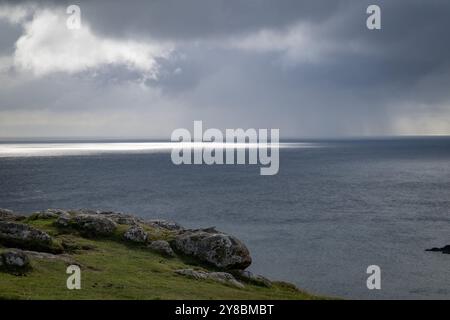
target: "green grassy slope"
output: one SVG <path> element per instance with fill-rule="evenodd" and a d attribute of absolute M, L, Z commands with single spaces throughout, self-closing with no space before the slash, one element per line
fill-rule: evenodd
<path fill-rule="evenodd" d="M 207 280 L 194 280 L 174 273 L 175 269 L 188 268 L 207 269 L 183 258 L 166 258 L 143 247 L 128 244 L 121 241 L 120 235 L 123 230 L 118 230 L 117 237 L 108 239 L 87 239 L 75 234 L 62 233 L 51 225 L 54 220 L 35 220 L 29 219 L 25 222 L 51 234 L 59 241 L 64 241 L 77 249 L 69 256 L 80 264 L 82 272 L 81 290 L 67 290 L 66 285 L 67 276 L 66 269 L 68 263 L 60 260 L 53 260 L 37 258 L 31 258 L 33 270 L 25 275 L 19 276 L 0 272 L 0 299 L 314 299 L 318 298 L 296 289 L 288 284 L 274 282 L 273 286 L 269 288 L 247 284 L 241 289 L 229 285 Z M 158 238 L 166 238 L 171 236 L 162 234 Z"/>

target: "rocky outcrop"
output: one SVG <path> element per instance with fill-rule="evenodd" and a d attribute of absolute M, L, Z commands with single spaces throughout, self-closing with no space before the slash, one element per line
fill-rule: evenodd
<path fill-rule="evenodd" d="M 440 252 L 444 254 L 450 254 L 450 245 L 447 245 L 441 248 L 435 247 L 430 249 L 426 249 L 425 251 L 438 252 Z"/>
<path fill-rule="evenodd" d="M 173 257 L 176 255 L 175 254 L 167 241 L 161 240 L 155 240 L 157 241 L 152 241 L 147 247 L 156 252 L 157 252 L 162 255 L 168 257 Z"/>
<path fill-rule="evenodd" d="M 116 223 L 107 217 L 101 215 L 95 214 L 89 214 L 83 213 L 76 215 L 72 213 L 66 213 L 59 216 L 59 217 L 55 222 L 55 226 L 62 228 L 70 228 L 74 229 L 78 231 L 82 234 L 88 236 L 107 236 L 112 235 L 115 231 L 117 227 Z"/>
<path fill-rule="evenodd" d="M 242 271 L 250 265 L 252 261 L 247 247 L 235 237 L 216 230 L 215 228 L 201 229 L 186 229 L 174 222 L 159 219 L 151 220 L 144 220 L 135 216 L 118 212 L 85 209 L 73 210 L 50 209 L 37 212 L 28 217 L 26 221 L 39 220 L 54 220 L 53 224 L 62 231 L 74 231 L 83 236 L 93 237 L 100 236 L 112 236 L 116 238 L 117 225 L 129 225 L 128 229 L 122 235 L 122 239 L 131 242 L 142 244 L 146 244 L 149 249 L 168 257 L 175 257 L 175 252 L 192 257 L 201 263 L 208 264 L 218 269 L 231 270 L 243 281 L 268 285 L 270 284 L 265 279 Z M 15 214 L 8 210 L 0 210 L 0 243 L 24 249 L 55 253 L 68 252 L 75 252 L 80 249 L 62 240 L 55 251 L 55 243 L 49 235 L 28 225 L 10 221 L 16 218 Z M 157 241 L 149 242 L 149 232 L 156 232 L 151 237 Z M 169 243 L 162 239 L 171 239 Z"/>
<path fill-rule="evenodd" d="M 244 285 L 235 279 L 230 273 L 222 272 L 209 272 L 190 269 L 180 269 L 175 271 L 175 273 L 192 278 L 198 280 L 211 280 L 231 285 L 238 288 L 244 288 Z"/>
<path fill-rule="evenodd" d="M 60 215 L 68 213 L 67 212 L 67 211 L 56 209 L 46 209 L 48 210 L 40 211 L 36 212 L 32 214 L 29 218 L 30 220 L 34 220 L 43 219 L 43 220 L 48 219 L 54 219 L 59 217 Z"/>
<path fill-rule="evenodd" d="M 221 269 L 246 269 L 252 262 L 248 248 L 238 239 L 230 235 L 218 231 L 213 228 L 208 229 L 203 229 L 186 231 L 175 237 L 173 245 L 176 250 L 182 253 L 196 258 L 203 262 L 210 264 Z"/>
<path fill-rule="evenodd" d="M 31 269 L 30 261 L 27 255 L 23 251 L 19 250 L 9 250 L 0 254 L 0 269 L 10 272 L 18 273 L 22 273 L 27 271 Z"/>
<path fill-rule="evenodd" d="M 132 226 L 125 232 L 124 237 L 125 240 L 137 243 L 144 243 L 148 240 L 148 235 L 143 228 L 137 225 L 133 226 Z"/>
<path fill-rule="evenodd" d="M 0 221 L 0 243 L 6 246 L 11 246 L 26 249 L 50 252 L 61 252 L 62 250 L 61 246 L 57 245 L 49 235 L 44 232 L 27 225 L 15 222 L 10 222 Z"/>
<path fill-rule="evenodd" d="M 117 224 L 124 225 L 136 225 L 143 222 L 143 220 L 133 215 L 120 212 L 107 211 L 87 209 L 79 209 L 75 210 L 70 210 L 66 211 L 72 216 L 85 215 L 96 215 L 107 218 L 111 220 Z"/>

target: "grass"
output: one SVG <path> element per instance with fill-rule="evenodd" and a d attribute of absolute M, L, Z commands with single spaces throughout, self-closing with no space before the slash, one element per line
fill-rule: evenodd
<path fill-rule="evenodd" d="M 64 261 L 33 258 L 31 260 L 33 271 L 21 276 L 0 272 L 0 299 L 316 299 L 320 298 L 298 290 L 286 284 L 274 282 L 273 286 L 269 288 L 248 284 L 242 289 L 212 281 L 191 279 L 174 273 L 174 270 L 184 268 L 204 268 L 189 263 L 189 259 L 179 258 L 166 258 L 143 247 L 127 244 L 120 239 L 125 227 L 121 225 L 116 235 L 111 238 L 99 239 L 86 239 L 75 233 L 63 233 L 52 225 L 52 220 L 36 220 L 30 219 L 25 222 L 50 234 L 62 243 L 70 243 L 74 250 L 71 257 L 81 265 L 81 290 L 68 290 L 66 286 L 67 275 L 66 270 L 68 264 Z M 161 238 L 170 238 L 170 234 L 160 234 Z"/>

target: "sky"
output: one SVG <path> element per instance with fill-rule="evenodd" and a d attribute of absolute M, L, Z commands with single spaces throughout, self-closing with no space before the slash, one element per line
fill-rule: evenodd
<path fill-rule="evenodd" d="M 171 133 L 178 128 L 193 129 L 193 120 L 202 120 L 205 128 L 278 128 L 283 138 L 324 137 L 356 137 L 404 135 L 450 135 L 450 1 L 446 0 L 352 0 L 321 1 L 317 0 L 142 0 L 120 1 L 108 0 L 74 1 L 0 1 L 0 137 L 100 137 L 170 139 Z M 381 30 L 370 30 L 366 27 L 367 7 L 376 3 L 381 9 Z M 81 10 L 81 29 L 67 28 L 67 6 L 77 4 Z"/>

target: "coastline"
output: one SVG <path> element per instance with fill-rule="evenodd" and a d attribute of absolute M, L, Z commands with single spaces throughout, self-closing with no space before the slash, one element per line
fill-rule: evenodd
<path fill-rule="evenodd" d="M 323 299 L 300 290 L 295 285 L 285 282 L 273 281 L 245 270 L 251 263 L 250 253 L 241 240 L 212 228 L 202 229 L 186 229 L 176 223 L 163 220 L 145 220 L 129 214 L 88 210 L 49 210 L 37 212 L 28 216 L 17 214 L 8 210 L 0 209 L 0 270 L 1 288 L 0 299 L 186 299 Z M 76 265 L 81 269 L 81 290 L 70 290 L 66 287 L 67 267 Z"/>

